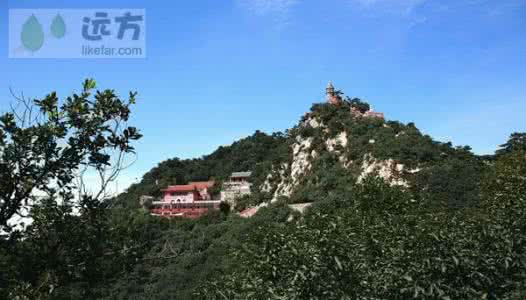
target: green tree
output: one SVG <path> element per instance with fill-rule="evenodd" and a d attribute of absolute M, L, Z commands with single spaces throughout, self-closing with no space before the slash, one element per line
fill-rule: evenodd
<path fill-rule="evenodd" d="M 487 177 L 484 185 L 485 205 L 497 212 L 503 212 L 507 214 L 521 213 L 526 207 L 526 200 L 524 196 L 526 193 L 526 150 L 517 150 L 509 153 L 500 155 L 496 161 L 492 172 Z"/>
<path fill-rule="evenodd" d="M 508 140 L 505 144 L 500 145 L 500 149 L 496 151 L 496 154 L 499 155 L 521 150 L 526 151 L 526 133 L 522 133 L 516 132 L 511 134 L 510 138 Z"/>
<path fill-rule="evenodd" d="M 107 185 L 115 179 L 126 164 L 126 156 L 134 153 L 133 143 L 142 136 L 135 127 L 127 126 L 130 114 L 130 108 L 135 102 L 136 93 L 131 93 L 126 101 L 117 96 L 113 90 L 94 91 L 95 81 L 86 79 L 81 93 L 67 97 L 61 104 L 55 92 L 39 100 L 30 101 L 22 97 L 17 97 L 18 107 L 0 117 L 0 177 L 3 183 L 0 189 L 0 228 L 12 233 L 0 245 L 6 257 L 0 258 L 0 263 L 8 259 L 12 267 L 5 285 L 0 283 L 0 296 L 16 299 L 48 299 L 95 298 L 97 284 L 114 271 L 125 266 L 120 259 L 129 252 L 111 230 L 106 201 L 108 197 L 106 191 Z M 25 231 L 13 230 L 8 221 L 28 208 L 32 223 Z M 100 177 L 99 188 L 92 192 L 86 192 L 83 174 L 94 172 Z"/>
<path fill-rule="evenodd" d="M 351 107 L 357 109 L 359 112 L 364 113 L 370 110 L 370 105 L 367 103 L 363 101 L 358 98 L 354 98 L 347 101 L 349 101 Z"/>
<path fill-rule="evenodd" d="M 23 204 L 35 202 L 35 192 L 40 191 L 46 194 L 60 197 L 66 201 L 73 198 L 74 180 L 78 173 L 83 173 L 89 168 L 100 174 L 102 182 L 100 191 L 93 196 L 97 198 L 102 196 L 108 183 L 116 177 L 122 166 L 123 155 L 134 151 L 131 142 L 142 137 L 137 129 L 126 125 L 130 115 L 130 108 L 135 102 L 136 93 L 130 93 L 128 101 L 124 101 L 111 90 L 98 91 L 92 95 L 95 84 L 95 80 L 86 80 L 83 85 L 82 92 L 69 97 L 60 105 L 57 93 L 53 92 L 42 99 L 32 101 L 18 97 L 18 107 L 0 117 L 0 180 L 2 184 L 0 188 L 0 229 L 7 226 L 12 216 L 19 213 Z M 116 160 L 112 160 L 112 153 L 116 154 Z"/>

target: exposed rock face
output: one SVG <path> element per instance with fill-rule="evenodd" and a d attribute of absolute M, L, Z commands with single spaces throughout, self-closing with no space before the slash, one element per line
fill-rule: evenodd
<path fill-rule="evenodd" d="M 297 211 L 301 213 L 304 213 L 307 209 L 308 208 L 313 204 L 311 203 L 299 203 L 297 204 L 293 204 L 289 205 L 289 209 L 290 208 L 293 210 Z"/>
<path fill-rule="evenodd" d="M 402 177 L 405 172 L 413 173 L 419 171 L 419 169 L 409 170 L 405 170 L 404 165 L 392 159 L 384 160 L 375 159 L 370 153 L 365 153 L 359 167 L 355 165 L 357 163 L 348 159 L 347 155 L 349 140 L 349 136 L 347 132 L 343 131 L 337 134 L 333 137 L 328 137 L 328 128 L 319 120 L 312 117 L 307 117 L 299 126 L 304 128 L 309 127 L 319 130 L 327 136 L 324 140 L 324 146 L 325 150 L 335 155 L 343 167 L 351 172 L 351 168 L 359 169 L 360 174 L 356 174 L 358 183 L 368 176 L 378 176 L 393 185 L 398 185 L 408 187 L 409 183 Z M 274 202 L 281 196 L 291 196 L 303 177 L 311 171 L 314 160 L 321 155 L 314 148 L 312 137 L 304 138 L 300 136 L 296 136 L 295 141 L 292 145 L 292 155 L 291 159 L 288 163 L 284 163 L 274 168 L 272 173 L 268 175 L 266 180 L 262 186 L 262 191 L 271 192 Z M 375 143 L 375 140 L 370 140 L 369 143 Z"/>
<path fill-rule="evenodd" d="M 257 206 L 248 208 L 238 213 L 238 215 L 244 218 L 248 218 L 253 216 L 255 214 L 263 207 L 267 207 L 269 203 L 263 203 Z M 312 206 L 312 203 L 300 203 L 296 204 L 292 204 L 288 205 L 289 208 L 302 214 L 311 206 Z"/>
<path fill-rule="evenodd" d="M 273 199 L 276 199 L 280 196 L 290 196 L 293 191 L 293 189 L 298 183 L 301 176 L 311 169 L 312 165 L 310 159 L 313 153 L 310 150 L 313 138 L 302 139 L 301 137 L 297 137 L 296 141 L 293 145 L 292 160 L 290 164 L 284 164 L 279 172 L 282 179 L 278 185 L 274 193 Z"/>
<path fill-rule="evenodd" d="M 348 161 L 344 152 L 344 150 L 347 146 L 348 144 L 348 140 L 347 133 L 344 131 L 340 133 L 334 138 L 330 138 L 325 141 L 325 145 L 328 151 L 337 155 L 338 159 L 342 164 L 345 168 L 349 168 L 352 163 L 352 162 Z"/>
<path fill-rule="evenodd" d="M 309 118 L 305 123 L 312 127 L 313 128 L 317 128 L 323 125 L 322 124 L 321 122 L 318 122 L 318 120 L 314 118 Z"/>
<path fill-rule="evenodd" d="M 404 165 L 396 162 L 392 159 L 384 160 L 377 160 L 370 155 L 366 154 L 363 161 L 361 168 L 362 171 L 357 181 L 360 182 L 368 176 L 377 176 L 383 179 L 392 185 L 409 186 L 408 182 L 401 177 L 402 173 L 404 169 Z"/>
<path fill-rule="evenodd" d="M 337 138 L 327 139 L 325 143 L 328 151 L 333 152 L 337 151 L 335 150 L 336 146 L 338 145 L 342 147 L 346 147 L 348 143 L 347 133 L 346 132 L 342 132 L 335 137 Z"/>

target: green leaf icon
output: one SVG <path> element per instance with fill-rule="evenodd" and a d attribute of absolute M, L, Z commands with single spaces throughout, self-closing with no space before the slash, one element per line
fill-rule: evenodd
<path fill-rule="evenodd" d="M 65 35 L 66 31 L 66 26 L 64 21 L 60 14 L 56 14 L 58 15 L 53 19 L 50 30 L 51 30 L 51 34 L 56 38 L 59 39 L 63 37 Z"/>
<path fill-rule="evenodd" d="M 24 24 L 22 28 L 21 36 L 21 40 L 24 48 L 30 51 L 34 52 L 40 49 L 44 42 L 44 33 L 41 25 L 33 14 Z"/>

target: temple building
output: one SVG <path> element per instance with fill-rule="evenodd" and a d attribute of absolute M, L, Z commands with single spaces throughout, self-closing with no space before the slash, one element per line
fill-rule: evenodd
<path fill-rule="evenodd" d="M 171 185 L 161 190 L 163 196 L 159 199 L 149 196 L 141 196 L 140 201 L 141 205 L 154 216 L 167 217 L 197 218 L 205 214 L 210 210 L 218 210 L 221 202 L 226 202 L 233 206 L 237 198 L 247 195 L 251 193 L 251 183 L 248 181 L 252 173 L 248 171 L 246 172 L 233 172 L 227 181 L 223 182 L 223 187 L 219 195 L 221 199 L 215 200 L 211 190 L 216 184 L 214 181 L 192 182 L 182 185 Z"/>
<path fill-rule="evenodd" d="M 342 101 L 340 96 L 336 94 L 335 89 L 331 81 L 330 80 L 326 88 L 326 99 L 329 104 L 337 105 L 341 103 L 341 101 Z"/>
<path fill-rule="evenodd" d="M 232 205 L 235 204 L 235 199 L 245 195 L 249 195 L 251 192 L 251 183 L 248 181 L 252 173 L 248 171 L 244 172 L 236 172 L 232 173 L 228 181 L 223 182 L 223 188 L 221 192 L 221 200 L 226 202 Z"/>
<path fill-rule="evenodd" d="M 365 111 L 364 117 L 368 117 L 384 119 L 384 114 L 380 112 L 376 112 L 372 111 L 372 109 L 370 110 L 366 112 Z"/>
<path fill-rule="evenodd" d="M 380 112 L 374 112 L 372 109 L 372 108 L 362 113 L 357 109 L 353 107 L 351 107 L 351 114 L 354 116 L 358 117 L 375 118 L 384 119 L 384 114 Z"/>
<path fill-rule="evenodd" d="M 173 185 L 161 190 L 163 194 L 163 196 L 160 201 L 151 201 L 149 208 L 150 213 L 155 216 L 172 217 L 197 218 L 206 213 L 211 209 L 219 209 L 220 200 L 212 200 L 212 196 L 210 193 L 210 189 L 216 184 L 212 181 L 205 182 L 191 182 L 185 185 Z"/>
<path fill-rule="evenodd" d="M 337 94 L 333 85 L 331 81 L 330 80 L 326 88 L 326 101 L 330 104 L 334 105 L 338 105 L 342 103 L 342 98 L 338 95 Z M 351 113 L 355 116 L 360 117 L 364 117 L 377 118 L 384 119 L 384 114 L 379 112 L 374 112 L 372 108 L 367 111 L 363 112 L 363 113 L 354 107 L 351 106 Z"/>
<path fill-rule="evenodd" d="M 169 186 L 165 189 L 161 190 L 163 193 L 163 201 L 169 203 L 192 203 L 196 201 L 207 200 L 211 200 L 211 196 L 209 193 L 209 189 L 215 185 L 214 181 L 208 181 L 206 182 L 191 182 L 186 185 L 179 185 Z"/>

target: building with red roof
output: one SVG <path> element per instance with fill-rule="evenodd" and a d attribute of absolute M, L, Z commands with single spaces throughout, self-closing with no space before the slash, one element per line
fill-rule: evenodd
<path fill-rule="evenodd" d="M 204 182 L 191 182 L 185 185 L 173 185 L 161 190 L 163 193 L 163 202 L 168 203 L 192 203 L 196 201 L 211 200 L 211 196 L 209 193 L 209 189 L 215 185 L 214 181 L 208 181 Z"/>
<path fill-rule="evenodd" d="M 175 217 L 196 218 L 206 213 L 211 209 L 218 209 L 221 201 L 217 200 L 211 200 L 210 188 L 214 186 L 214 181 L 207 181 L 205 182 L 190 182 L 184 185 L 173 185 L 161 190 L 163 194 L 161 201 L 153 201 L 150 208 L 150 211 L 152 215 L 167 217 Z"/>
<path fill-rule="evenodd" d="M 150 212 L 153 216 L 168 217 L 197 218 L 205 214 L 210 210 L 218 210 L 222 201 L 234 205 L 237 198 L 247 195 L 251 193 L 251 183 L 248 181 L 252 173 L 249 170 L 244 172 L 233 172 L 227 181 L 222 182 L 222 191 L 215 196 L 221 197 L 217 200 L 212 200 L 213 196 L 210 190 L 215 186 L 215 181 L 206 181 L 192 182 L 182 185 L 171 185 L 161 190 L 163 196 L 159 199 L 149 196 L 142 196 L 140 200 L 141 205 Z M 246 217 L 256 212 L 255 211 L 246 212 Z"/>

